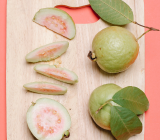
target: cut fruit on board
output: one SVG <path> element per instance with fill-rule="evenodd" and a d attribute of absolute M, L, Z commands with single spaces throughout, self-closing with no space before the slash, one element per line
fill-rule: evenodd
<path fill-rule="evenodd" d="M 30 91 L 37 93 L 43 94 L 54 95 L 58 95 L 65 94 L 67 92 L 67 88 L 66 87 L 51 83 L 45 82 L 31 82 L 33 83 L 28 83 L 23 86 L 24 88 Z"/>
<path fill-rule="evenodd" d="M 34 50 L 26 55 L 26 61 L 29 62 L 34 62 L 45 61 L 49 61 L 55 59 L 60 56 L 64 53 L 65 53 L 69 45 L 69 42 L 65 41 L 58 41 L 60 42 L 56 42 L 49 44 L 46 45 L 38 48 Z"/>
<path fill-rule="evenodd" d="M 78 76 L 73 72 L 64 68 L 57 68 L 53 65 L 43 64 L 37 64 L 34 68 L 35 71 L 39 73 L 52 78 L 66 83 L 74 84 L 78 82 Z"/>
<path fill-rule="evenodd" d="M 33 21 L 59 34 L 69 39 L 73 39 L 74 38 L 76 33 L 76 29 L 75 24 L 72 18 L 69 14 L 62 10 L 55 8 L 43 8 L 45 9 L 40 9 L 35 15 L 33 19 Z"/>
<path fill-rule="evenodd" d="M 27 113 L 27 123 L 30 130 L 35 137 L 39 140 L 59 140 L 63 138 L 64 137 L 68 138 L 70 134 L 68 130 L 70 129 L 71 125 L 71 120 L 70 116 L 68 112 L 64 106 L 58 102 L 54 100 L 46 98 L 39 98 L 34 104 L 32 101 L 32 104 L 28 110 Z"/>

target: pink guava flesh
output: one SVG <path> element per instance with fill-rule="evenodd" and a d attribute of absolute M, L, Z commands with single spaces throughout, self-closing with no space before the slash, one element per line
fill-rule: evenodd
<path fill-rule="evenodd" d="M 63 35 L 64 36 L 69 36 L 68 29 L 67 31 L 68 27 L 66 24 L 66 21 L 64 20 L 60 17 L 54 15 L 52 16 L 46 17 L 43 22 L 43 25 L 52 30 Z"/>
<path fill-rule="evenodd" d="M 43 46 L 36 49 L 26 55 L 26 61 L 29 62 L 34 62 L 45 61 L 49 61 L 55 59 L 60 56 L 64 53 L 65 53 L 69 45 L 70 44 L 66 41 L 58 41 L 60 42 L 56 42 Z"/>
<path fill-rule="evenodd" d="M 78 82 L 78 78 L 76 74 L 73 72 L 64 68 L 57 68 L 53 65 L 41 64 L 39 64 L 34 67 L 34 68 L 37 72 L 47 76 L 55 79 L 60 81 L 68 83 L 73 84 L 77 82 Z"/>
<path fill-rule="evenodd" d="M 34 116 L 33 116 L 36 128 L 38 133 L 40 134 L 40 133 L 45 136 L 51 135 L 53 136 L 59 132 L 63 127 L 64 123 L 64 119 L 62 118 L 61 114 L 58 110 L 57 108 L 50 107 L 43 105 L 40 109 L 35 112 Z"/>
<path fill-rule="evenodd" d="M 40 140 L 60 140 L 64 137 L 68 137 L 69 135 L 69 130 L 71 126 L 71 120 L 70 116 L 68 112 L 64 106 L 58 102 L 54 100 L 46 98 L 39 98 L 34 104 L 32 101 L 32 104 L 28 110 L 27 113 L 27 123 L 30 130 L 35 137 Z"/>
<path fill-rule="evenodd" d="M 75 24 L 72 18 L 69 14 L 62 10 L 55 8 L 43 8 L 45 9 L 40 9 L 35 15 L 33 19 L 33 21 L 59 34 L 70 39 L 73 39 L 75 37 L 76 31 Z"/>
<path fill-rule="evenodd" d="M 67 88 L 66 87 L 51 83 L 45 82 L 31 82 L 33 83 L 28 83 L 23 86 L 25 88 L 28 90 L 36 93 L 45 94 L 55 95 L 64 94 L 67 92 Z"/>

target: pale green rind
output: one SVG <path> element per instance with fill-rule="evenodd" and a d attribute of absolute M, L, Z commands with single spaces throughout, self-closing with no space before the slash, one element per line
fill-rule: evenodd
<path fill-rule="evenodd" d="M 132 33 L 127 30 L 124 28 L 115 26 L 111 26 L 111 27 L 106 28 L 99 32 L 95 37 L 92 44 L 93 52 L 95 53 L 96 57 L 96 61 L 100 68 L 105 71 L 109 73 L 116 73 L 121 72 L 125 70 L 132 64 L 133 64 L 137 57 L 139 51 L 139 47 L 138 43 Z"/>
<path fill-rule="evenodd" d="M 24 87 L 24 88 L 30 91 L 41 94 L 54 95 L 62 95 L 66 93 L 67 92 L 67 88 L 63 86 L 51 83 L 45 82 L 31 82 L 33 83 L 28 83 L 22 86 Z M 52 88 L 53 92 L 52 92 L 44 91 L 46 92 L 42 91 L 44 92 L 38 90 L 38 89 L 35 88 L 40 85 L 52 85 L 58 88 L 61 88 L 61 91 L 53 91 L 56 89 Z M 48 89 L 44 87 L 43 87 L 43 89 Z"/>
<path fill-rule="evenodd" d="M 148 110 L 149 106 L 149 102 L 144 92 L 138 88 L 136 87 L 129 86 L 127 87 L 126 87 L 117 92 L 112 98 L 114 102 L 118 104 L 123 107 L 127 108 L 134 112 L 134 113 L 138 115 L 142 114 L 146 111 Z"/>
<path fill-rule="evenodd" d="M 58 102 L 52 99 L 45 98 L 41 98 L 37 100 L 34 106 L 32 104 L 30 107 L 27 112 L 27 123 L 30 130 L 35 137 L 39 140 L 60 140 L 64 137 L 64 133 L 70 129 L 71 125 L 71 120 L 70 116 L 68 112 L 64 106 Z M 34 111 L 35 108 L 36 110 L 36 107 L 39 107 L 37 106 L 42 104 L 46 104 L 50 106 L 55 106 L 59 108 L 59 109 L 63 114 L 63 119 L 65 120 L 64 123 L 65 121 L 64 127 L 59 133 L 58 135 L 53 138 L 54 137 L 49 137 L 47 138 L 43 136 L 41 135 L 43 134 L 38 134 L 35 126 L 34 125 L 34 121 L 32 117 L 32 115 Z"/>
<path fill-rule="evenodd" d="M 37 64 L 34 68 L 35 71 L 46 76 L 60 81 L 71 84 L 74 84 L 78 82 L 78 77 L 74 72 L 64 68 L 57 68 L 53 65 L 43 64 Z M 46 73 L 45 70 L 50 69 L 48 68 L 55 70 L 63 71 L 70 75 L 72 78 L 73 79 L 64 80 L 57 78 Z"/>
<path fill-rule="evenodd" d="M 110 122 L 111 127 L 111 131 L 114 137 L 118 140 L 127 140 L 132 136 L 136 134 L 138 134 L 142 132 L 142 124 L 140 120 L 137 116 L 137 115 L 133 113 L 133 112 L 126 108 L 116 106 L 112 106 L 114 107 L 111 107 L 111 124 Z"/>
<path fill-rule="evenodd" d="M 65 53 L 69 46 L 69 42 L 65 41 L 58 41 L 60 42 L 55 42 L 50 44 L 44 45 L 46 46 L 42 46 L 38 48 L 37 48 L 29 53 L 27 54 L 25 58 L 27 62 L 34 62 L 32 63 L 43 61 L 49 61 L 55 59 L 60 56 L 64 53 Z M 62 48 L 54 53 L 52 54 L 54 55 L 50 56 L 46 55 L 46 56 L 42 58 L 43 57 L 40 57 L 37 55 L 38 51 L 42 50 L 49 47 L 49 46 L 53 46 L 54 44 L 56 49 L 56 45 L 62 45 Z"/>
<path fill-rule="evenodd" d="M 104 85 L 103 85 L 95 89 L 92 93 L 89 100 L 89 110 L 90 114 L 97 125 L 104 129 L 109 130 L 110 130 L 110 117 L 111 119 L 110 114 L 111 106 L 109 104 L 104 106 L 96 115 L 96 111 L 100 108 L 100 106 L 104 104 L 107 100 L 112 99 L 112 97 L 117 91 L 121 90 L 121 87 L 118 86 L 114 84 L 106 84 Z M 113 102 L 110 102 L 114 105 L 118 105 Z"/>
<path fill-rule="evenodd" d="M 132 9 L 124 2 L 121 0 L 89 0 L 89 1 L 91 5 L 91 6 L 96 13 L 104 20 L 112 24 L 117 25 L 124 25 L 129 23 L 133 21 L 134 20 L 133 13 Z"/>
<path fill-rule="evenodd" d="M 55 15 L 60 17 L 65 20 L 68 24 L 68 26 L 70 29 L 70 34 L 72 35 L 68 36 L 64 36 L 65 37 L 67 37 L 69 39 L 73 39 L 75 37 L 76 33 L 76 27 L 74 22 L 71 16 L 66 12 L 60 9 L 56 8 L 42 8 L 44 9 L 40 9 L 35 15 L 33 19 L 34 22 L 42 26 L 44 26 L 44 25 L 39 23 L 38 21 L 38 17 L 39 19 L 42 15 L 43 17 L 45 13 L 47 15 L 45 16 L 51 15 Z M 54 30 L 50 29 L 51 30 L 55 32 Z M 57 32 L 58 34 L 63 35 Z"/>

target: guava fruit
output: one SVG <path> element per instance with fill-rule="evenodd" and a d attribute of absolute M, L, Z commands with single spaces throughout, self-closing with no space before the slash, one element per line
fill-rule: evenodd
<path fill-rule="evenodd" d="M 58 95 L 65 94 L 67 92 L 67 88 L 66 87 L 51 83 L 45 82 L 31 82 L 33 83 L 28 83 L 23 86 L 24 88 L 30 91 L 37 93 L 43 94 L 54 95 Z"/>
<path fill-rule="evenodd" d="M 78 78 L 76 74 L 73 72 L 67 69 L 63 68 L 58 68 L 53 65 L 43 64 L 37 64 L 34 68 L 35 71 L 46 76 L 50 77 L 63 82 L 71 84 L 74 84 L 78 82 Z"/>
<path fill-rule="evenodd" d="M 92 44 L 93 54 L 91 51 L 88 55 L 92 60 L 96 61 L 100 68 L 105 71 L 109 73 L 117 73 L 121 72 L 125 70 L 132 64 L 133 64 L 137 57 L 139 52 L 139 45 L 135 38 L 133 34 L 124 28 L 116 26 L 111 26 L 100 31 L 94 38 Z"/>
<path fill-rule="evenodd" d="M 68 112 L 64 106 L 58 102 L 54 100 L 46 98 L 39 98 L 34 104 L 32 101 L 32 105 L 29 108 L 27 112 L 27 123 L 30 130 L 35 137 L 39 140 L 60 140 L 64 137 L 69 137 L 69 130 L 71 126 L 71 120 L 70 116 Z"/>
<path fill-rule="evenodd" d="M 55 8 L 42 8 L 44 9 L 40 9 L 35 15 L 33 19 L 34 22 L 38 23 L 38 24 L 47 28 L 67 38 L 72 39 L 74 38 L 76 33 L 76 29 L 75 24 L 72 18 L 69 14 L 62 10 Z"/>
<path fill-rule="evenodd" d="M 104 129 L 108 130 L 112 129 L 110 128 L 111 110 L 111 106 L 108 104 L 104 106 L 103 107 L 97 114 L 97 111 L 104 103 L 110 99 L 112 99 L 113 95 L 120 90 L 122 90 L 120 89 L 122 88 L 117 85 L 110 83 L 111 84 L 106 84 L 99 87 L 94 90 L 91 95 L 89 101 L 89 111 L 91 116 L 97 125 Z M 112 101 L 110 103 L 115 106 L 119 106 L 117 104 Z"/>
<path fill-rule="evenodd" d="M 58 41 L 60 42 L 56 42 L 43 46 L 36 49 L 26 55 L 26 61 L 29 62 L 34 62 L 45 61 L 49 61 L 55 59 L 60 56 L 64 53 L 65 53 L 69 45 L 69 42 L 65 41 Z"/>

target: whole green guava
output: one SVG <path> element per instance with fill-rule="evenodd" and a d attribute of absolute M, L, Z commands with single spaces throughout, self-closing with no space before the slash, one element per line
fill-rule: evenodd
<path fill-rule="evenodd" d="M 104 103 L 110 99 L 112 99 L 113 95 L 120 90 L 121 90 L 121 87 L 117 86 L 119 85 L 111 84 L 106 84 L 104 85 L 103 85 L 95 89 L 92 93 L 89 100 L 89 111 L 91 116 L 97 125 L 104 129 L 109 130 L 110 130 L 110 116 L 111 106 L 108 104 L 104 106 L 103 107 L 97 114 L 97 111 Z M 117 105 L 117 104 L 111 101 L 110 103 L 113 105 Z"/>
<path fill-rule="evenodd" d="M 92 44 L 93 52 L 92 57 L 95 57 L 95 59 L 100 68 L 105 71 L 109 73 L 116 73 L 121 72 L 125 70 L 132 64 L 133 64 L 136 59 L 138 55 L 139 49 L 139 45 L 134 35 L 130 32 L 124 28 L 116 26 L 112 26 L 107 28 L 106 28 L 99 32 L 94 38 Z"/>

